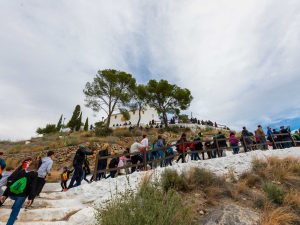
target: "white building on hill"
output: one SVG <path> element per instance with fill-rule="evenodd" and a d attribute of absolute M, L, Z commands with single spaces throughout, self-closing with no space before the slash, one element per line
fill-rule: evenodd
<path fill-rule="evenodd" d="M 133 126 L 137 124 L 139 117 L 139 111 L 137 110 L 135 111 L 129 111 L 130 119 L 131 120 L 125 121 L 122 114 L 123 113 L 113 114 L 111 117 L 110 123 L 110 127 L 116 127 L 117 123 L 119 127 L 121 125 L 123 126 L 125 123 L 126 121 L 127 125 L 130 121 Z M 149 124 L 149 122 L 154 120 L 156 123 L 160 123 L 160 119 L 158 114 L 156 110 L 148 107 L 148 108 L 144 110 L 141 112 L 141 116 L 140 125 L 144 125 Z"/>

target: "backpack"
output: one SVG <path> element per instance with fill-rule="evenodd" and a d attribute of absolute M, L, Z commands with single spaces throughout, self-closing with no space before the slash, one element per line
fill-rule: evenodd
<path fill-rule="evenodd" d="M 9 191 L 14 194 L 22 194 L 24 191 L 27 185 L 27 177 L 23 177 L 17 180 L 12 184 L 9 187 Z"/>
<path fill-rule="evenodd" d="M 63 173 L 62 176 L 63 180 L 66 181 L 68 180 L 68 171 L 67 171 Z"/>

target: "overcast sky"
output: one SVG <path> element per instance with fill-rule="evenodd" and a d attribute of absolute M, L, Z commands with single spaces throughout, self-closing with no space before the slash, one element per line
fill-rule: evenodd
<path fill-rule="evenodd" d="M 89 116 L 92 121 L 101 119 L 102 114 L 95 114 L 89 109 L 84 108 L 84 96 L 82 91 L 87 81 L 91 81 L 99 69 L 112 68 L 132 73 L 140 83 L 145 83 L 149 79 L 166 79 L 173 83 L 191 89 L 194 99 L 190 108 L 194 115 L 201 119 L 210 119 L 237 128 L 246 125 L 252 128 L 260 123 L 265 125 L 280 122 L 281 120 L 299 118 L 300 104 L 300 0 L 294 0 L 184 0 L 122 0 L 118 1 L 84 0 L 46 0 L 42 1 L 20 0 L 1 0 L 0 8 L 0 139 L 24 139 L 35 135 L 35 129 L 48 123 L 56 123 L 62 113 L 68 120 L 76 104 L 80 104 L 84 109 L 84 117 Z"/>

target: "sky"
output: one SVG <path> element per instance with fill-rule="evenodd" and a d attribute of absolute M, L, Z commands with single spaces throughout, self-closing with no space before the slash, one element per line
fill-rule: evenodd
<path fill-rule="evenodd" d="M 57 122 L 62 113 L 68 121 L 76 104 L 82 105 L 84 118 L 88 116 L 91 121 L 101 120 L 103 113 L 95 113 L 84 107 L 84 95 L 82 91 L 86 82 L 92 81 L 98 70 L 113 68 L 133 74 L 139 83 L 145 83 L 150 79 L 166 79 L 170 82 L 191 90 L 194 99 L 188 111 L 200 119 L 209 119 L 238 130 L 244 125 L 253 130 L 257 124 L 272 125 L 290 122 L 293 128 L 300 125 L 300 4 L 299 0 L 178 0 L 123 0 L 115 1 L 93 0 L 43 0 L 0 0 L 0 140 L 14 140 L 27 139 L 35 135 L 36 128 Z"/>

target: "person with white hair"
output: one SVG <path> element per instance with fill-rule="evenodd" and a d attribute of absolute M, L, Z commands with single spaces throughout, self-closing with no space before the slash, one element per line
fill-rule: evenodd
<path fill-rule="evenodd" d="M 137 164 L 138 162 L 142 163 L 143 161 L 143 157 L 139 153 L 144 151 L 145 150 L 145 146 L 140 143 L 138 138 L 136 138 L 134 143 L 131 145 L 130 149 L 130 153 L 135 153 L 135 154 L 131 156 L 131 161 L 133 165 Z M 131 174 L 132 173 L 136 171 L 136 166 L 132 166 L 131 170 Z"/>

